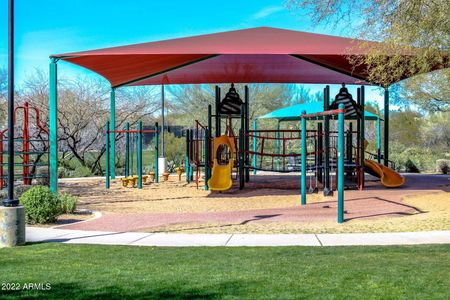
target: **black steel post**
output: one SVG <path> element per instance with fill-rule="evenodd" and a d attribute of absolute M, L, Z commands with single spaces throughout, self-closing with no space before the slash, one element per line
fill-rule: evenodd
<path fill-rule="evenodd" d="M 389 157 L 389 91 L 387 87 L 385 88 L 384 99 L 384 165 L 388 167 Z"/>
<path fill-rule="evenodd" d="M 330 122 L 329 124 L 330 116 L 324 116 L 324 148 L 325 152 L 324 173 L 324 188 L 323 192 L 324 196 L 329 196 L 333 195 L 333 191 L 330 187 Z M 329 86 L 327 85 L 324 90 L 324 111 L 329 110 L 330 90 Z"/>
<path fill-rule="evenodd" d="M 319 171 L 317 175 L 318 177 L 318 181 L 322 183 L 323 179 L 323 167 L 322 169 L 323 161 L 323 126 L 322 122 L 320 122 L 316 125 L 318 125 L 317 129 L 317 133 L 318 137 L 317 136 L 318 150 L 317 148 L 318 154 L 317 156 L 318 160 L 318 171 Z"/>
<path fill-rule="evenodd" d="M 361 153 L 360 157 L 361 161 L 360 163 L 361 167 L 361 188 L 364 188 L 365 178 L 364 161 L 365 163 L 365 90 L 364 86 L 361 86 L 360 91 L 361 116 L 361 123 L 360 121 L 361 126 L 360 130 L 361 138 Z"/>
<path fill-rule="evenodd" d="M 241 121 L 239 133 L 239 189 L 241 189 L 242 190 L 245 186 L 245 173 L 244 175 L 245 169 L 245 151 L 245 145 L 244 141 L 245 137 L 245 128 L 244 130 L 245 124 L 244 120 L 245 108 L 245 104 L 241 104 Z"/>
<path fill-rule="evenodd" d="M 347 155 L 346 160 L 349 162 L 347 163 L 351 163 L 353 159 L 352 154 L 353 132 L 353 124 L 350 120 L 349 125 L 349 127 L 347 133 L 347 141 L 346 150 L 347 150 L 346 157 Z"/>
<path fill-rule="evenodd" d="M 215 125 L 216 137 L 219 137 L 221 134 L 221 128 L 220 109 L 220 88 L 219 86 L 215 86 Z"/>
<path fill-rule="evenodd" d="M 246 149 L 245 158 L 245 163 L 246 167 L 245 172 L 245 182 L 249 182 L 250 178 L 250 170 L 249 166 L 250 164 L 249 155 L 248 150 L 249 152 L 249 138 L 248 134 L 249 128 L 249 89 L 247 85 L 245 87 L 245 112 L 244 116 L 245 118 L 244 122 L 245 126 L 244 125 L 245 135 L 245 151 Z"/>
<path fill-rule="evenodd" d="M 14 207 L 19 205 L 19 201 L 14 199 L 14 0 L 9 0 L 8 3 L 8 195 L 7 199 L 3 200 L 3 205 L 7 207 Z"/>

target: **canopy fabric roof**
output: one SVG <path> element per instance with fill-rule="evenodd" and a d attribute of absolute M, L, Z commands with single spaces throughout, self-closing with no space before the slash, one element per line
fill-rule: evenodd
<path fill-rule="evenodd" d="M 257 119 L 276 119 L 280 121 L 296 121 L 300 120 L 300 116 L 305 112 L 308 114 L 322 112 L 324 107 L 323 102 L 308 102 L 278 109 L 264 115 L 256 118 Z M 371 113 L 367 111 L 364 111 L 365 120 L 373 120 L 375 121 L 381 118 L 375 114 Z"/>
<path fill-rule="evenodd" d="M 146 43 L 56 55 L 51 56 L 89 69 L 105 77 L 113 87 L 128 85 L 218 83 L 326 83 L 368 84 L 365 66 L 355 68 L 350 64 L 345 56 L 349 54 L 365 54 L 356 46 L 363 41 L 347 38 L 266 27 L 253 28 Z"/>

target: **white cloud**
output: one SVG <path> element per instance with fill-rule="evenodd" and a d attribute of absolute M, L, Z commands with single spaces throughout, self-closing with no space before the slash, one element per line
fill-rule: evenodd
<path fill-rule="evenodd" d="M 281 11 L 285 9 L 284 8 L 283 6 L 269 6 L 261 9 L 252 15 L 251 18 L 254 20 L 262 19 Z"/>

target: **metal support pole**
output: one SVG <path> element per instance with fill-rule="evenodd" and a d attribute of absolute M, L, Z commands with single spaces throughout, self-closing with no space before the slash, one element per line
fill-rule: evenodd
<path fill-rule="evenodd" d="M 361 154 L 360 159 L 361 157 L 361 164 L 360 162 L 361 168 L 361 182 L 360 189 L 364 188 L 365 182 L 365 172 L 364 168 L 365 158 L 365 87 L 361 85 L 360 91 L 361 111 L 361 127 L 360 131 L 361 137 Z"/>
<path fill-rule="evenodd" d="M 377 118 L 377 162 L 380 163 L 381 163 L 381 123 L 380 118 Z"/>
<path fill-rule="evenodd" d="M 333 192 L 330 186 L 330 122 L 330 116 L 324 116 L 324 150 L 325 154 L 324 171 L 324 188 L 323 192 L 324 196 L 332 196 Z M 324 111 L 330 110 L 329 109 L 330 91 L 330 87 L 327 85 L 324 90 Z"/>
<path fill-rule="evenodd" d="M 245 117 L 244 121 L 245 137 L 245 151 L 246 149 L 245 158 L 245 166 L 246 164 L 245 173 L 245 182 L 249 182 L 250 178 L 250 170 L 248 166 L 250 165 L 249 153 L 249 143 L 250 145 L 248 133 L 249 131 L 249 89 L 247 85 L 246 85 L 244 89 L 245 93 L 244 92 L 245 104 L 245 113 L 244 117 Z"/>
<path fill-rule="evenodd" d="M 125 176 L 126 178 L 129 177 L 130 173 L 130 131 L 129 133 L 130 127 L 128 122 L 126 122 L 125 127 L 126 132 L 125 135 L 126 142 L 125 153 Z"/>
<path fill-rule="evenodd" d="M 254 119 L 253 124 L 253 128 L 254 132 L 253 135 L 253 152 L 254 152 L 252 161 L 253 167 L 253 175 L 256 175 L 257 173 L 257 169 L 256 171 L 257 165 L 257 154 L 256 156 L 257 148 L 257 140 L 256 136 L 257 124 L 257 119 Z"/>
<path fill-rule="evenodd" d="M 318 145 L 318 155 L 317 153 L 318 161 L 318 167 L 319 171 L 317 175 L 318 177 L 318 181 L 322 183 L 323 181 L 323 124 L 320 122 L 319 121 L 317 128 L 318 133 L 317 131 L 318 139 L 317 137 Z"/>
<path fill-rule="evenodd" d="M 110 92 L 110 145 L 110 163 L 111 179 L 115 179 L 116 174 L 115 169 L 115 145 L 116 135 L 114 131 L 116 126 L 115 127 L 116 122 L 115 121 L 116 117 L 115 104 L 115 90 L 113 87 Z"/>
<path fill-rule="evenodd" d="M 385 88 L 384 99 L 384 165 L 388 167 L 389 157 L 389 92 L 388 87 Z"/>
<path fill-rule="evenodd" d="M 138 122 L 137 135 L 138 135 L 137 148 L 137 167 L 138 185 L 138 189 L 142 189 L 142 123 L 140 119 Z"/>
<path fill-rule="evenodd" d="M 301 120 L 301 184 L 300 182 L 301 190 L 301 205 L 306 205 L 306 165 L 307 145 L 306 141 L 307 133 L 306 119 L 304 116 Z M 303 111 L 302 114 L 305 115 L 307 111 Z"/>
<path fill-rule="evenodd" d="M 210 177 L 210 173 L 209 171 L 210 167 L 210 163 L 209 144 L 210 139 L 209 136 L 209 129 L 205 129 L 204 134 L 204 157 L 205 181 L 204 188 L 205 190 L 209 190 L 208 181 Z"/>
<path fill-rule="evenodd" d="M 193 160 L 194 160 L 194 154 L 196 150 L 194 147 L 195 147 L 194 138 L 194 131 L 192 128 L 190 131 L 189 129 L 190 135 L 191 144 L 190 147 L 190 155 Z M 190 181 L 193 181 L 194 179 L 194 165 L 190 165 Z"/>
<path fill-rule="evenodd" d="M 158 164 L 159 150 L 159 134 L 158 136 L 159 128 L 157 121 L 155 124 L 154 147 L 154 151 L 155 150 L 154 156 L 155 154 L 154 161 L 155 159 L 154 165 L 154 169 L 155 177 L 154 182 L 157 183 L 159 182 L 159 168 Z"/>
<path fill-rule="evenodd" d="M 280 156 L 281 152 L 280 145 L 280 120 L 277 120 L 277 124 L 276 129 L 277 129 L 276 136 L 276 151 L 277 155 L 278 155 L 276 164 L 277 170 L 280 170 Z"/>
<path fill-rule="evenodd" d="M 7 91 L 8 97 L 8 195 L 7 199 L 3 200 L 3 205 L 6 207 L 15 207 L 19 205 L 19 201 L 14 199 L 14 0 L 9 0 L 8 3 L 8 93 Z"/>
<path fill-rule="evenodd" d="M 110 187 L 110 150 L 109 152 L 110 146 L 110 138 L 109 134 L 110 126 L 109 121 L 106 122 L 105 131 L 106 131 L 105 138 L 105 153 L 106 157 L 105 162 L 106 165 L 105 170 L 105 181 L 106 189 L 109 189 Z"/>
<path fill-rule="evenodd" d="M 189 142 L 190 144 L 189 135 L 189 129 L 185 130 L 186 137 L 185 141 L 186 145 L 185 151 L 185 170 L 186 182 L 188 183 L 190 182 L 189 173 Z"/>
<path fill-rule="evenodd" d="M 161 120 L 162 125 L 161 140 L 161 157 L 164 158 L 165 156 L 165 136 L 164 132 L 165 128 L 165 94 L 164 85 L 162 85 L 161 88 L 161 111 L 162 115 Z"/>
<path fill-rule="evenodd" d="M 344 112 L 342 111 L 338 113 L 338 166 L 337 170 L 338 174 L 338 183 L 337 181 L 338 189 L 338 223 L 342 223 L 344 220 Z M 344 105 L 339 103 L 339 109 L 342 110 L 344 109 Z"/>
<path fill-rule="evenodd" d="M 220 109 L 220 95 L 221 93 L 220 88 L 219 86 L 215 86 L 215 121 L 216 137 L 219 137 L 221 134 L 221 128 Z"/>
<path fill-rule="evenodd" d="M 239 189 L 242 190 L 245 186 L 245 151 L 245 141 L 244 143 L 245 135 L 245 123 L 244 119 L 245 115 L 245 104 L 241 104 L 241 127 L 239 133 Z"/>
<path fill-rule="evenodd" d="M 351 163 L 353 159 L 352 147 L 353 143 L 353 124 L 350 120 L 349 124 L 349 128 L 347 132 L 346 158 L 349 163 Z"/>
<path fill-rule="evenodd" d="M 57 61 L 54 57 L 51 60 L 49 71 L 50 82 L 49 83 L 50 88 L 49 91 L 49 108 L 50 138 L 49 136 L 50 144 L 50 188 L 53 193 L 57 193 L 58 177 L 58 125 L 57 98 Z"/>

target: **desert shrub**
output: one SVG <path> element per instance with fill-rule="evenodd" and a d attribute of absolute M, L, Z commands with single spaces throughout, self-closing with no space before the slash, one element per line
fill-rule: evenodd
<path fill-rule="evenodd" d="M 185 160 L 185 138 L 177 138 L 174 134 L 170 133 L 165 133 L 165 154 L 167 161 L 167 172 L 174 172 L 176 167 L 183 165 Z"/>
<path fill-rule="evenodd" d="M 58 195 L 59 200 L 61 209 L 61 213 L 73 213 L 76 209 L 77 201 L 77 197 L 67 193 L 62 193 Z"/>
<path fill-rule="evenodd" d="M 26 217 L 27 223 L 32 224 L 38 223 L 41 224 L 52 222 L 55 222 L 59 214 L 60 214 L 61 208 L 58 197 L 50 191 L 49 187 L 39 186 L 34 186 L 26 192 L 22 194 L 20 198 L 20 202 L 25 208 Z"/>
<path fill-rule="evenodd" d="M 49 180 L 48 173 L 49 171 L 47 167 L 38 167 L 36 170 L 36 183 L 39 185 L 49 185 Z"/>
<path fill-rule="evenodd" d="M 448 174 L 450 170 L 450 160 L 444 159 L 440 159 L 436 161 L 436 171 L 441 173 L 444 174 Z"/>
<path fill-rule="evenodd" d="M 409 159 L 408 159 L 405 164 L 405 171 L 409 173 L 420 173 L 420 171 L 416 165 L 415 166 L 414 162 Z"/>
<path fill-rule="evenodd" d="M 91 171 L 88 167 L 84 166 L 79 166 L 81 167 L 76 168 L 74 172 L 74 176 L 77 177 L 89 177 L 93 175 Z"/>

